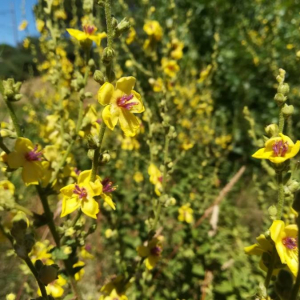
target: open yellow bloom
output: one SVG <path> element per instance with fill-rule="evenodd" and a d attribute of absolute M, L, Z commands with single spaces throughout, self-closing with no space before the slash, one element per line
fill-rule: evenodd
<path fill-rule="evenodd" d="M 45 287 L 48 295 L 50 295 L 55 298 L 59 298 L 63 295 L 64 291 L 63 287 L 62 286 L 66 285 L 67 282 L 66 281 L 61 275 L 58 275 L 58 279 L 50 283 Z M 38 291 L 38 295 L 41 296 L 42 296 L 41 293 L 40 288 Z"/>
<path fill-rule="evenodd" d="M 188 204 L 181 206 L 178 210 L 179 214 L 178 216 L 178 220 L 182 222 L 191 223 L 193 222 L 193 210 L 194 209 L 190 208 L 190 204 L 188 202 Z"/>
<path fill-rule="evenodd" d="M 20 31 L 22 31 L 26 29 L 28 25 L 28 22 L 25 20 L 23 20 L 19 26 L 18 29 Z"/>
<path fill-rule="evenodd" d="M 99 46 L 101 42 L 102 38 L 104 38 L 107 36 L 105 32 L 100 33 L 96 34 L 94 33 L 98 30 L 97 29 L 95 26 L 91 25 L 84 25 L 83 27 L 83 31 L 81 31 L 76 29 L 72 29 L 70 28 L 66 29 L 69 34 L 80 42 L 87 42 L 91 44 L 93 40 L 95 42 L 97 46 Z"/>
<path fill-rule="evenodd" d="M 163 35 L 162 28 L 158 22 L 154 20 L 149 20 L 144 24 L 143 29 L 149 36 L 154 38 L 156 41 L 160 41 L 162 38 L 162 33 Z"/>
<path fill-rule="evenodd" d="M 180 41 L 176 38 L 172 40 L 170 45 L 167 45 L 172 49 L 171 54 L 170 52 L 172 58 L 176 60 L 180 60 L 182 58 L 183 54 L 184 43 Z"/>
<path fill-rule="evenodd" d="M 272 162 L 276 164 L 282 163 L 283 162 L 293 157 L 299 152 L 300 148 L 300 141 L 297 141 L 295 145 L 292 140 L 289 137 L 282 134 L 278 134 L 281 136 L 271 138 L 265 142 L 265 147 L 260 149 L 251 156 L 258 159 L 268 159 Z"/>
<path fill-rule="evenodd" d="M 165 74 L 171 77 L 175 77 L 177 73 L 180 69 L 180 68 L 177 63 L 176 60 L 170 60 L 166 58 L 162 58 L 161 63 L 163 70 Z"/>
<path fill-rule="evenodd" d="M 103 286 L 100 291 L 102 295 L 100 296 L 99 300 L 128 300 L 127 296 L 125 294 L 126 291 L 129 286 L 128 282 L 124 287 L 124 278 L 121 274 L 119 276 L 112 278 L 112 280 Z"/>
<path fill-rule="evenodd" d="M 63 195 L 63 202 L 62 207 L 61 218 L 71 213 L 80 207 L 81 207 L 82 212 L 91 217 L 96 219 L 99 211 L 99 206 L 98 202 L 93 198 L 96 196 L 101 196 L 103 188 L 98 175 L 95 182 L 90 182 L 91 170 L 87 170 L 80 173 L 77 184 L 71 184 L 61 189 L 60 191 Z"/>
<path fill-rule="evenodd" d="M 126 136 L 135 136 L 140 126 L 140 123 L 138 119 L 133 113 L 142 113 L 144 110 L 144 106 L 140 94 L 133 90 L 135 83 L 136 79 L 133 77 L 123 77 L 118 80 L 115 87 L 111 83 L 107 82 L 101 86 L 98 92 L 98 100 L 101 105 L 106 105 L 102 113 L 102 117 L 107 127 L 113 130 L 119 121 L 122 130 Z"/>
<path fill-rule="evenodd" d="M 30 140 L 26 138 L 18 138 L 16 141 L 14 150 L 5 157 L 5 160 L 10 168 L 15 169 L 23 167 L 22 174 L 22 178 L 24 182 L 27 186 L 32 184 L 35 185 L 39 185 L 39 180 L 43 177 L 42 161 L 41 163 L 42 157 L 42 152 L 39 151 L 38 145 L 34 146 Z"/>
<path fill-rule="evenodd" d="M 156 265 L 156 264 L 160 258 L 162 250 L 162 246 L 161 242 L 163 238 L 161 235 L 160 237 L 154 238 L 149 242 L 147 246 L 141 246 L 137 247 L 137 251 L 139 256 L 144 257 L 146 257 L 145 262 L 146 267 L 148 270 L 152 270 Z"/>
<path fill-rule="evenodd" d="M 296 224 L 285 226 L 284 222 L 280 220 L 275 220 L 272 225 L 270 229 L 270 235 L 275 244 L 277 252 L 280 258 L 282 264 L 286 264 L 295 277 L 297 276 L 299 263 L 298 260 L 298 242 L 297 238 L 298 234 L 298 229 Z"/>

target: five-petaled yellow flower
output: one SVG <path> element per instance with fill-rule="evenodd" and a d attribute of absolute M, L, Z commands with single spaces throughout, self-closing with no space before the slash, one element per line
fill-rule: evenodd
<path fill-rule="evenodd" d="M 163 236 L 158 236 L 160 237 L 154 238 L 150 241 L 149 241 L 147 246 L 141 246 L 137 247 L 137 251 L 139 256 L 144 257 L 146 257 L 145 262 L 146 267 L 148 270 L 152 270 L 156 265 L 156 264 L 160 258 L 162 251 L 163 250 L 161 241 L 163 240 Z"/>
<path fill-rule="evenodd" d="M 102 117 L 107 127 L 113 130 L 118 122 L 119 121 L 122 130 L 126 136 L 135 136 L 140 126 L 140 123 L 138 119 L 133 113 L 142 113 L 144 110 L 144 106 L 140 94 L 133 90 L 135 83 L 136 79 L 133 77 L 124 77 L 117 80 L 115 88 L 111 83 L 107 82 L 101 86 L 98 92 L 98 100 L 101 105 L 106 105 L 102 113 Z"/>
<path fill-rule="evenodd" d="M 299 263 L 298 260 L 298 238 L 297 240 L 298 233 L 298 229 L 296 224 L 285 226 L 284 222 L 280 220 L 275 220 L 272 225 L 270 229 L 270 235 L 275 244 L 276 249 L 281 261 L 281 263 L 286 264 L 295 277 L 297 276 Z"/>
<path fill-rule="evenodd" d="M 191 208 L 189 203 L 182 206 L 178 209 L 178 214 L 179 212 L 178 219 L 179 221 L 188 223 L 189 224 L 193 222 L 193 209 Z"/>
<path fill-rule="evenodd" d="M 156 41 L 160 41 L 162 38 L 163 33 L 162 28 L 158 22 L 154 20 L 149 20 L 144 24 L 143 29 L 149 36 L 154 38 Z"/>
<path fill-rule="evenodd" d="M 22 179 L 26 185 L 39 185 L 39 180 L 43 177 L 42 158 L 42 153 L 40 150 L 38 145 L 34 146 L 30 140 L 26 138 L 18 138 L 16 141 L 14 151 L 8 154 L 4 159 L 7 163 L 10 168 L 15 169 L 20 168 L 18 167 L 23 167 L 22 174 Z"/>
<path fill-rule="evenodd" d="M 97 45 L 98 46 L 100 45 L 102 38 L 104 38 L 106 37 L 106 33 L 104 32 L 96 34 L 94 33 L 98 30 L 97 29 L 95 26 L 91 25 L 84 25 L 83 27 L 83 31 L 78 30 L 76 29 L 72 29 L 70 28 L 66 29 L 69 34 L 80 42 L 87 42 L 91 44 L 93 40 Z"/>
<path fill-rule="evenodd" d="M 293 157 L 299 152 L 300 148 L 300 141 L 297 141 L 295 145 L 292 140 L 289 137 L 282 134 L 278 134 L 281 136 L 277 137 L 273 137 L 266 141 L 265 146 L 265 147 L 260 149 L 251 156 L 258 159 L 268 159 L 272 162 L 276 164 L 282 163 L 283 162 Z"/>
<path fill-rule="evenodd" d="M 87 170 L 80 173 L 78 177 L 78 182 L 75 184 L 71 184 L 65 187 L 60 190 L 63 195 L 63 200 L 61 218 L 71 213 L 80 207 L 83 213 L 91 217 L 96 219 L 99 211 L 99 206 L 98 202 L 93 198 L 97 196 L 102 196 L 107 203 L 115 210 L 115 206 L 110 197 L 103 197 L 103 186 L 101 180 L 99 176 L 97 176 L 95 182 L 90 181 L 91 174 L 91 170 Z"/>

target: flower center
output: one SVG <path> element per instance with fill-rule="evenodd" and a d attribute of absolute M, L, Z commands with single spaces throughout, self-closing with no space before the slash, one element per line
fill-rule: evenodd
<path fill-rule="evenodd" d="M 296 238 L 288 237 L 286 237 L 282 239 L 282 242 L 285 246 L 286 247 L 291 250 L 295 250 L 298 246 L 298 243 Z"/>
<path fill-rule="evenodd" d="M 92 25 L 84 25 L 83 28 L 84 32 L 88 35 L 92 35 L 96 30 L 96 28 Z"/>
<path fill-rule="evenodd" d="M 277 157 L 284 157 L 286 153 L 287 152 L 289 147 L 287 142 L 283 142 L 281 139 L 280 141 L 278 141 L 274 143 L 272 148 L 273 150 L 274 155 Z"/>
<path fill-rule="evenodd" d="M 128 102 L 134 98 L 133 94 L 129 94 L 131 95 L 124 95 L 121 97 L 117 99 L 117 104 L 118 106 L 126 109 L 126 110 L 130 110 L 133 106 L 139 104 L 136 102 Z"/>
<path fill-rule="evenodd" d="M 41 161 L 42 159 L 42 154 L 43 156 L 42 152 L 39 152 L 38 149 L 38 145 L 36 145 L 33 150 L 30 151 L 25 154 L 25 159 L 28 161 Z"/>
<path fill-rule="evenodd" d="M 75 190 L 74 188 L 73 193 L 78 195 L 80 199 L 86 198 L 88 194 L 87 193 L 86 189 L 84 187 L 80 188 L 76 183 L 75 186 Z"/>
<path fill-rule="evenodd" d="M 115 191 L 117 189 L 115 188 L 117 187 L 113 186 L 113 182 L 112 181 L 111 182 L 109 178 L 105 178 L 105 179 L 101 181 L 101 182 L 103 186 L 103 192 L 106 193 L 110 193 Z"/>
<path fill-rule="evenodd" d="M 161 247 L 157 246 L 156 246 L 152 248 L 151 247 L 150 253 L 151 251 L 151 254 L 155 256 L 159 256 L 162 251 Z"/>

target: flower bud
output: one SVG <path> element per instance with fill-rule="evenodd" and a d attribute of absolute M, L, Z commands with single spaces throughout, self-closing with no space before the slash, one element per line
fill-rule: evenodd
<path fill-rule="evenodd" d="M 294 193 L 299 190 L 300 185 L 298 181 L 294 180 L 293 180 L 289 181 L 289 182 L 287 186 L 291 193 Z"/>
<path fill-rule="evenodd" d="M 285 118 L 287 118 L 291 116 L 294 112 L 294 106 L 292 105 L 288 105 L 286 103 L 282 109 L 282 112 Z"/>
<path fill-rule="evenodd" d="M 128 31 L 131 26 L 129 20 L 126 18 L 124 18 L 117 26 L 115 29 L 114 34 L 114 36 L 118 37 L 125 32 Z"/>
<path fill-rule="evenodd" d="M 279 129 L 277 124 L 272 124 L 268 125 L 266 128 L 265 126 L 265 131 L 269 137 L 274 137 L 278 136 L 279 132 Z"/>
<path fill-rule="evenodd" d="M 40 281 L 45 285 L 47 285 L 58 278 L 58 273 L 59 267 L 55 264 L 51 264 L 53 265 L 43 265 L 43 267 L 39 270 L 38 275 Z"/>
<path fill-rule="evenodd" d="M 281 94 L 286 95 L 289 91 L 289 85 L 286 83 L 282 83 L 280 84 L 279 85 L 277 90 L 279 94 L 280 92 Z"/>
<path fill-rule="evenodd" d="M 93 160 L 94 156 L 94 154 L 95 150 L 93 149 L 89 149 L 87 155 L 90 160 Z"/>
<path fill-rule="evenodd" d="M 276 220 L 277 216 L 277 209 L 275 205 L 273 205 L 269 207 L 268 210 L 269 215 L 272 220 Z"/>
<path fill-rule="evenodd" d="M 101 162 L 106 163 L 110 161 L 111 157 L 109 153 L 107 152 L 106 152 L 102 154 L 101 157 Z"/>
<path fill-rule="evenodd" d="M 102 62 L 106 65 L 109 65 L 112 61 L 114 57 L 115 53 L 113 49 L 108 47 L 106 47 L 103 52 L 102 58 Z"/>
<path fill-rule="evenodd" d="M 96 70 L 94 73 L 93 78 L 95 81 L 101 85 L 103 85 L 105 81 L 105 79 L 103 74 L 100 70 Z"/>
<path fill-rule="evenodd" d="M 117 19 L 113 17 L 111 21 L 112 25 L 112 28 L 116 28 L 118 24 L 118 23 Z"/>
<path fill-rule="evenodd" d="M 279 106 L 280 106 L 287 100 L 287 96 L 286 98 L 282 93 L 277 93 L 274 98 L 274 99 L 278 105 Z"/>
<path fill-rule="evenodd" d="M 19 93 L 22 83 L 20 82 L 15 82 L 13 78 L 9 78 L 9 79 L 2 81 L 4 98 L 7 101 L 15 102 L 20 100 L 22 98 L 22 94 Z"/>

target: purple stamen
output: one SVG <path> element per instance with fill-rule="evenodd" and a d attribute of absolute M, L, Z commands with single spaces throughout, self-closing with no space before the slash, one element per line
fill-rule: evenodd
<path fill-rule="evenodd" d="M 154 247 L 150 250 L 151 254 L 155 256 L 159 256 L 162 250 L 161 247 L 157 246 Z"/>
<path fill-rule="evenodd" d="M 133 99 L 134 95 L 132 94 L 129 95 L 124 95 L 121 97 L 117 99 L 117 104 L 118 106 L 126 109 L 126 110 L 130 110 L 133 106 L 138 104 L 138 102 L 127 102 Z"/>
<path fill-rule="evenodd" d="M 74 188 L 73 193 L 79 195 L 79 198 L 82 199 L 87 197 L 87 192 L 85 188 L 84 187 L 80 188 L 76 183 L 75 186 L 75 190 Z"/>
<path fill-rule="evenodd" d="M 108 178 L 104 178 L 106 179 L 102 180 L 103 190 L 104 193 L 110 193 L 115 191 L 117 189 L 115 188 L 117 187 L 113 186 L 113 182 L 109 180 L 111 179 Z"/>
<path fill-rule="evenodd" d="M 25 159 L 28 161 L 41 161 L 42 159 L 42 154 L 43 156 L 42 152 L 39 152 L 38 149 L 38 145 L 36 145 L 33 150 L 30 151 L 25 154 Z"/>
<path fill-rule="evenodd" d="M 289 147 L 288 148 L 288 144 L 287 142 L 283 142 L 282 140 L 279 141 L 274 143 L 272 148 L 273 150 L 274 155 L 277 157 L 284 157 L 286 153 L 287 152 Z"/>
<path fill-rule="evenodd" d="M 86 34 L 91 35 L 94 33 L 95 29 L 95 27 L 91 25 L 86 25 L 82 27 L 84 28 L 83 29 Z"/>
<path fill-rule="evenodd" d="M 85 250 L 89 252 L 93 249 L 92 248 L 90 244 L 88 244 L 85 246 Z"/>
<path fill-rule="evenodd" d="M 99 124 L 101 124 L 102 120 L 101 119 L 97 119 L 96 122 Z"/>
<path fill-rule="evenodd" d="M 159 182 L 163 183 L 161 182 L 163 182 L 163 176 L 161 176 L 158 178 Z"/>
<path fill-rule="evenodd" d="M 296 238 L 288 237 L 286 237 L 282 239 L 282 243 L 289 249 L 291 250 L 295 250 L 298 246 L 298 242 Z"/>
<path fill-rule="evenodd" d="M 79 169 L 75 168 L 74 171 L 75 172 L 77 176 L 79 176 L 81 172 Z"/>

